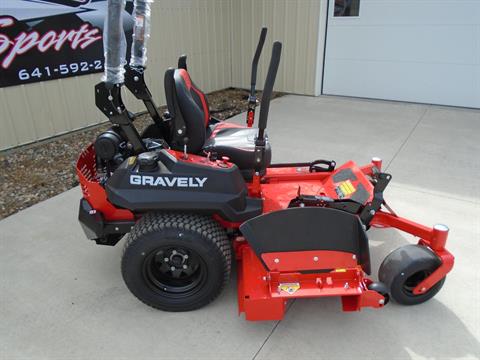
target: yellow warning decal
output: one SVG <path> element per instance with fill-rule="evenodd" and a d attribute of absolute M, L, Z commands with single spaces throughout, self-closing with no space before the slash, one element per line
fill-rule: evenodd
<path fill-rule="evenodd" d="M 350 180 L 348 180 L 341 182 L 338 186 L 344 195 L 344 196 L 348 196 L 352 194 L 356 191 L 356 189 L 353 185 Z"/>
<path fill-rule="evenodd" d="M 300 284 L 298 283 L 280 283 L 278 287 L 280 293 L 280 291 L 282 291 L 286 292 L 291 295 L 292 294 L 294 294 L 299 288 L 300 290 Z"/>

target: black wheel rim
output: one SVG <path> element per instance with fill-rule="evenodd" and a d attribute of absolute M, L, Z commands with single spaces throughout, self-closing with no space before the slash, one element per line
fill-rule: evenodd
<path fill-rule="evenodd" d="M 415 273 L 407 278 L 404 283 L 402 289 L 404 293 L 408 296 L 413 297 L 420 296 L 413 293 L 413 291 L 418 284 L 428 277 L 431 273 L 428 271 L 423 270 L 425 271 L 420 271 Z"/>
<path fill-rule="evenodd" d="M 194 251 L 185 247 L 173 246 L 162 246 L 148 254 L 143 263 L 143 276 L 145 281 L 152 290 L 164 296 L 172 298 L 182 298 L 190 296 L 197 292 L 206 283 L 207 271 L 206 265 L 202 258 Z"/>

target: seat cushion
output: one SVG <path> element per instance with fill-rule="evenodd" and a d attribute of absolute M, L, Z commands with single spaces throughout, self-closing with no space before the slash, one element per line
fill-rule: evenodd
<path fill-rule="evenodd" d="M 231 162 L 238 166 L 245 178 L 252 178 L 255 167 L 255 139 L 258 133 L 258 128 L 249 128 L 239 127 L 234 124 L 228 123 L 220 123 L 213 129 L 212 134 L 205 143 L 203 150 L 206 152 L 214 152 L 220 157 L 225 156 L 229 157 Z M 261 166 L 261 172 L 264 173 L 265 169 L 271 164 L 271 148 L 267 137 L 264 160 Z"/>
<path fill-rule="evenodd" d="M 240 129 L 246 129 L 247 127 L 242 125 L 226 121 L 221 121 L 219 122 L 213 123 L 207 127 L 207 139 L 211 138 L 216 136 L 220 130 L 225 129 L 235 128 Z"/>

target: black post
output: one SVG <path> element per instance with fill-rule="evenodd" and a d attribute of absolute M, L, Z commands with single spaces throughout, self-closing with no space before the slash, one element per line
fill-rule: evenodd
<path fill-rule="evenodd" d="M 277 41 L 273 43 L 272 55 L 266 79 L 263 91 L 260 110 L 259 123 L 259 129 L 258 136 L 256 141 L 260 144 L 264 144 L 264 133 L 267 126 L 268 115 L 270 102 L 277 73 L 280 61 L 282 48 L 282 43 Z"/>
<path fill-rule="evenodd" d="M 256 95 L 256 84 L 258 63 L 265 41 L 267 33 L 267 28 L 263 26 L 260 36 L 259 40 L 254 57 L 252 61 L 251 80 L 251 84 L 250 93 L 248 101 L 247 122 L 248 127 L 252 127 L 253 125 L 257 100 Z"/>
<path fill-rule="evenodd" d="M 271 58 L 262 96 L 258 129 L 258 135 L 255 141 L 255 160 L 256 168 L 255 166 L 256 173 L 259 173 L 264 162 L 265 144 L 266 146 L 265 135 L 265 131 L 267 123 L 270 101 L 281 57 L 282 44 L 276 40 L 273 45 Z"/>

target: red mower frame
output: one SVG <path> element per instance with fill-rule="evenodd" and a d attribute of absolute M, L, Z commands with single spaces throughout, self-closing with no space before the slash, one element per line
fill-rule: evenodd
<path fill-rule="evenodd" d="M 233 242 L 233 247 L 237 264 L 238 313 L 245 313 L 246 320 L 279 320 L 283 318 L 288 300 L 299 298 L 330 297 L 334 296 L 341 297 L 343 311 L 358 311 L 364 307 L 381 308 L 388 302 L 388 297 L 368 288 L 374 282 L 366 276 L 354 255 L 339 251 L 308 251 L 273 253 L 263 254 L 260 260 L 244 237 L 238 235 Z M 441 259 L 441 264 L 434 272 L 415 287 L 414 294 L 421 294 L 427 292 L 453 268 L 454 256 L 445 248 L 449 229 L 444 225 L 436 225 L 431 228 L 399 216 L 384 203 L 386 210 L 378 210 L 370 221 L 371 227 L 388 228 L 395 228 L 419 238 L 418 245 L 427 247 Z M 130 211 L 114 207 L 108 200 L 104 188 L 97 182 L 95 174 L 95 153 L 92 145 L 81 154 L 77 164 L 77 173 L 80 180 L 83 195 L 94 209 L 102 214 L 105 221 L 116 223 L 136 221 L 140 218 Z M 262 198 L 266 202 L 264 187 L 269 186 L 275 189 L 267 195 L 276 199 L 286 189 L 280 184 L 287 184 L 293 192 L 297 191 L 298 184 L 306 183 L 315 186 L 332 175 L 328 172 L 310 173 L 307 168 L 286 164 L 279 168 L 268 168 L 265 176 L 255 175 L 251 183 L 247 184 L 250 195 Z M 372 176 L 381 170 L 381 160 L 373 159 L 371 163 L 358 169 L 367 176 Z M 223 228 L 237 230 L 242 224 L 227 222 L 218 215 L 212 216 Z M 286 203 L 278 202 L 276 206 L 265 206 L 264 213 L 280 210 L 286 207 Z M 189 154 L 188 161 L 200 164 L 206 163 L 204 157 Z M 183 153 L 171 150 L 170 153 L 180 161 L 185 161 Z M 328 272 L 318 272 L 317 269 L 335 269 Z M 305 269 L 313 271 L 305 273 Z"/>

